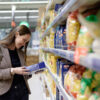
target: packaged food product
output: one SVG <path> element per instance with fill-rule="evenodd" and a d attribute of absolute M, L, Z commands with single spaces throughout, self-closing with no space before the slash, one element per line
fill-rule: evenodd
<path fill-rule="evenodd" d="M 60 43 L 59 35 L 60 37 L 60 26 L 57 26 L 56 29 L 55 37 L 54 40 L 55 38 L 54 43 L 55 46 L 54 47 L 59 49 L 60 47 L 59 43 L 60 45 L 59 41 Z"/>
<path fill-rule="evenodd" d="M 89 82 L 86 81 L 88 80 L 82 79 L 81 82 L 81 87 L 80 92 L 81 94 L 87 96 L 85 97 L 89 97 L 91 94 L 91 90 L 89 85 L 88 87 L 89 83 Z"/>
<path fill-rule="evenodd" d="M 66 50 L 67 49 L 66 36 L 66 26 L 64 25 L 60 25 L 62 26 L 58 26 L 57 25 L 56 30 L 54 37 L 54 47 L 60 49 L 65 49 Z"/>
<path fill-rule="evenodd" d="M 100 78 L 100 73 L 96 72 L 94 75 L 94 78 L 98 83 L 100 86 L 100 80 L 99 76 Z"/>
<path fill-rule="evenodd" d="M 39 70 L 47 69 L 46 68 L 45 63 L 44 62 L 40 62 L 40 63 L 32 65 L 26 67 L 24 68 L 28 69 L 30 73 L 35 72 Z"/>
<path fill-rule="evenodd" d="M 84 95 L 80 94 L 77 95 L 77 100 L 88 100 L 88 97 Z"/>
<path fill-rule="evenodd" d="M 80 24 L 77 18 L 78 11 L 75 11 L 71 13 L 68 18 L 67 23 L 67 29 L 66 27 L 67 31 L 67 35 L 66 39 L 67 41 L 69 51 L 70 50 L 75 50 L 76 42 L 78 37 L 80 26 Z"/>
<path fill-rule="evenodd" d="M 52 73 L 56 74 L 57 69 L 56 65 L 57 66 L 56 64 L 57 60 L 57 59 L 58 58 L 53 55 L 51 55 L 51 69 Z"/>
<path fill-rule="evenodd" d="M 100 100 L 100 93 L 94 92 L 96 93 L 94 93 L 90 96 L 89 100 Z"/>
<path fill-rule="evenodd" d="M 80 16 L 79 20 L 80 20 L 81 23 L 84 24 L 84 26 L 86 26 L 88 28 L 89 32 L 92 35 L 93 38 L 95 38 L 95 39 L 100 39 L 100 29 L 99 28 L 100 27 L 100 9 L 97 7 L 93 9 L 89 9 L 86 11 L 82 13 L 83 16 Z M 92 22 L 84 19 L 84 17 L 86 17 L 92 15 L 92 18 L 91 19 L 92 19 Z M 83 16 L 85 16 L 83 17 Z"/>
<path fill-rule="evenodd" d="M 62 49 L 67 50 L 67 46 L 66 39 L 67 35 L 66 37 L 67 33 L 66 35 L 66 26 L 62 26 L 62 35 L 63 33 L 62 40 Z"/>
<path fill-rule="evenodd" d="M 93 53 L 94 52 L 98 54 L 100 54 L 100 40 L 94 40 L 92 46 Z"/>
<path fill-rule="evenodd" d="M 54 10 L 50 10 L 49 13 L 50 18 L 49 22 L 49 26 L 53 21 L 55 16 L 54 15 Z"/>
<path fill-rule="evenodd" d="M 91 48 L 93 41 L 94 40 L 89 32 L 87 27 L 85 26 L 81 26 L 80 32 L 79 35 L 77 42 L 77 48 L 86 48 L 88 52 L 89 50 L 90 52 Z M 89 16 L 87 16 L 86 19 L 87 20 L 92 22 L 93 21 L 92 17 L 94 16 L 91 15 Z"/>
<path fill-rule="evenodd" d="M 52 28 L 50 30 L 50 38 L 49 36 L 50 40 L 49 45 L 50 43 L 50 48 L 54 48 L 54 38 L 55 30 L 56 29 Z M 48 42 L 48 41 L 47 40 L 47 42 Z"/>
<path fill-rule="evenodd" d="M 86 24 L 92 37 L 95 39 L 100 39 L 100 31 L 99 26 L 100 28 L 99 16 L 94 15 L 90 15 L 92 16 L 91 20 L 92 18 L 92 21 L 90 20 L 86 22 Z"/>
<path fill-rule="evenodd" d="M 100 79 L 97 77 L 100 77 L 100 73 L 96 72 L 92 72 L 94 73 L 93 76 L 92 80 L 91 89 L 93 89 L 93 91 L 96 91 L 100 92 Z"/>
<path fill-rule="evenodd" d="M 81 79 L 83 74 L 85 70 L 85 68 L 81 66 L 77 65 L 72 65 L 70 68 L 68 73 L 66 74 L 65 79 L 65 83 L 66 91 L 69 90 L 71 94 L 72 94 L 74 98 L 77 98 L 77 95 L 80 94 L 81 86 Z M 87 93 L 87 91 L 89 91 L 87 88 L 85 92 Z"/>
<path fill-rule="evenodd" d="M 55 7 L 55 16 L 57 16 L 59 12 L 59 10 L 62 6 L 62 4 L 56 4 Z"/>

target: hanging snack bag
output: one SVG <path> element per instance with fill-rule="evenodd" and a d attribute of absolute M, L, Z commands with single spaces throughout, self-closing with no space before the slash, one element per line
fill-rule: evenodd
<path fill-rule="evenodd" d="M 67 34 L 66 37 L 67 35 L 66 41 L 67 39 L 68 49 L 71 50 L 75 50 L 76 43 L 78 36 L 80 28 L 80 24 L 77 18 L 78 11 L 76 11 L 72 12 L 68 17 L 67 24 Z"/>

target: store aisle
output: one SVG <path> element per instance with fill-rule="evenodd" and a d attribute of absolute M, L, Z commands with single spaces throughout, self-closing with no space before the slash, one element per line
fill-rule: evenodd
<path fill-rule="evenodd" d="M 44 95 L 43 97 L 44 93 L 43 95 L 43 89 L 42 84 L 40 80 L 40 76 L 42 75 L 38 74 L 37 75 L 33 75 L 31 79 L 29 79 L 29 83 L 31 91 L 31 96 L 30 94 L 29 100 L 45 100 Z"/>

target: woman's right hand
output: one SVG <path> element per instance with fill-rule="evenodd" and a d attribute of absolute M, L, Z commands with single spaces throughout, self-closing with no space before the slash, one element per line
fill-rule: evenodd
<path fill-rule="evenodd" d="M 15 68 L 11 68 L 11 73 L 12 75 L 16 74 L 23 75 L 29 75 L 29 70 L 24 67 L 17 67 Z"/>

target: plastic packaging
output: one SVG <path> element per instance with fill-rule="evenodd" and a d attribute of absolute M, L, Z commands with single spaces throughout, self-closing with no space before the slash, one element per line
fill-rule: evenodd
<path fill-rule="evenodd" d="M 66 50 L 67 49 L 66 36 L 66 26 L 64 25 L 60 26 L 57 26 L 54 38 L 54 47 L 59 49 L 63 49 Z"/>
<path fill-rule="evenodd" d="M 78 37 L 80 26 L 80 24 L 77 18 L 78 11 L 75 11 L 71 13 L 68 18 L 67 23 L 67 29 L 66 27 L 67 31 L 67 36 L 66 34 L 67 38 L 66 36 L 68 47 L 69 50 L 75 50 L 76 42 Z"/>
<path fill-rule="evenodd" d="M 95 53 L 100 54 L 100 40 L 94 40 L 92 45 L 92 49 Z"/>
<path fill-rule="evenodd" d="M 75 99 L 76 99 L 78 94 L 80 93 L 81 85 L 81 78 L 85 70 L 85 68 L 81 66 L 77 65 L 72 65 L 70 68 L 69 72 L 66 74 L 65 79 L 65 84 L 64 82 L 66 90 L 66 91 L 69 90 L 71 94 L 72 94 Z"/>
<path fill-rule="evenodd" d="M 94 40 L 89 32 L 87 27 L 83 26 L 81 26 L 80 32 L 77 42 L 77 48 L 80 48 L 78 47 L 82 48 L 86 48 L 88 52 L 92 49 L 91 48 L 93 41 Z M 88 21 L 92 22 L 93 21 L 92 17 L 95 15 L 89 15 L 91 16 L 87 16 L 86 19 Z"/>
<path fill-rule="evenodd" d="M 55 16 L 57 16 L 59 12 L 59 9 L 63 6 L 60 4 L 56 4 L 55 7 Z"/>
<path fill-rule="evenodd" d="M 100 93 L 94 93 L 90 96 L 89 100 L 100 100 Z"/>
<path fill-rule="evenodd" d="M 25 68 L 29 70 L 30 73 L 35 72 L 41 70 L 46 69 L 45 63 L 44 62 L 40 62 L 40 63 L 32 65 L 25 67 Z"/>

